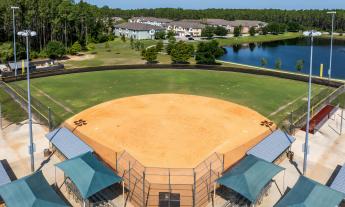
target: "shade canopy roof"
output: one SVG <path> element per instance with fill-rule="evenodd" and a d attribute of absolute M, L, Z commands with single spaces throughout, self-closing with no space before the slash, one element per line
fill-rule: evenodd
<path fill-rule="evenodd" d="M 252 155 L 248 155 L 234 167 L 228 172 L 221 177 L 217 182 L 222 185 L 235 191 L 243 196 L 252 202 L 255 202 L 263 189 L 271 180 L 274 176 L 284 169 L 283 168 L 271 163 L 256 157 Z"/>
<path fill-rule="evenodd" d="M 117 176 L 112 170 L 107 167 L 102 163 L 90 152 L 79 156 L 65 161 L 61 163 L 57 164 L 57 167 L 64 171 L 64 172 L 72 181 L 75 184 L 83 198 L 86 199 L 100 191 L 116 183 L 121 182 L 121 177 Z"/>
<path fill-rule="evenodd" d="M 47 207 L 45 206 L 54 207 L 63 207 L 68 206 L 58 195 L 51 187 L 46 180 L 43 175 L 41 171 L 38 172 L 7 184 L 0 186 L 0 195 L 4 201 L 7 207 Z"/>
<path fill-rule="evenodd" d="M 309 179 L 303 176 L 301 176 L 293 188 L 274 206 L 277 207 L 334 207 L 339 205 L 344 198 L 345 195 L 342 193 Z"/>
<path fill-rule="evenodd" d="M 345 194 L 345 163 L 338 173 L 336 177 L 332 183 L 330 187 L 335 190 L 339 191 Z"/>
<path fill-rule="evenodd" d="M 82 141 L 79 138 L 66 128 L 62 127 L 64 128 L 58 128 L 46 135 L 46 137 L 63 155 L 68 159 L 84 154 L 88 152 L 93 152 L 93 149 L 86 144 Z"/>
<path fill-rule="evenodd" d="M 248 151 L 247 154 L 250 154 L 262 159 L 263 159 L 269 162 L 272 162 L 278 158 L 285 150 L 291 146 L 291 145 L 295 140 L 295 138 L 282 131 L 278 129 L 268 136 L 258 144 Z"/>

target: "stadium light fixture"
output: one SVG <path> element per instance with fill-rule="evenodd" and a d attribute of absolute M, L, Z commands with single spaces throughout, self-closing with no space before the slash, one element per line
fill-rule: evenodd
<path fill-rule="evenodd" d="M 311 30 L 313 31 L 307 31 L 303 32 L 303 35 L 310 38 L 311 42 L 310 61 L 309 79 L 308 86 L 308 102 L 306 128 L 306 133 L 304 147 L 304 154 L 303 171 L 303 175 L 306 175 L 307 167 L 307 157 L 309 152 L 309 148 L 308 144 L 309 140 L 310 114 L 311 96 L 311 91 L 312 77 L 313 57 L 313 49 L 314 37 L 322 35 L 321 34 L 321 33 L 317 31 Z"/>
<path fill-rule="evenodd" d="M 336 12 L 337 11 L 331 11 L 327 12 L 327 14 L 331 14 L 332 16 L 332 26 L 331 35 L 330 56 L 329 64 L 328 77 L 330 81 L 331 75 L 332 66 L 333 50 L 333 44 L 334 28 L 334 23 Z"/>
<path fill-rule="evenodd" d="M 11 6 L 13 17 L 13 39 L 14 55 L 15 71 L 15 76 L 17 76 L 18 66 L 17 67 L 16 52 L 16 33 L 15 18 L 15 10 L 18 9 L 19 9 L 19 7 L 13 6 Z"/>
<path fill-rule="evenodd" d="M 26 30 L 18 32 L 18 36 L 21 36 L 26 38 L 26 45 L 27 65 L 27 81 L 28 109 L 29 129 L 29 136 L 30 142 L 29 147 L 29 151 L 31 162 L 31 171 L 33 172 L 35 171 L 34 164 L 34 158 L 35 146 L 33 142 L 32 122 L 31 103 L 30 83 L 30 71 L 29 52 L 29 38 L 37 35 L 36 32 L 28 30 Z"/>

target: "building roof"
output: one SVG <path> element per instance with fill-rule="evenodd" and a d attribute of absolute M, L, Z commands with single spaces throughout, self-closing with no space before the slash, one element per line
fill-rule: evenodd
<path fill-rule="evenodd" d="M 230 25 L 231 26 L 235 27 L 236 26 L 250 27 L 262 25 L 266 25 L 267 23 L 261 21 L 251 20 L 236 20 L 234 21 L 229 21 L 231 22 Z"/>
<path fill-rule="evenodd" d="M 146 22 L 147 21 L 153 22 L 166 23 L 172 22 L 173 20 L 163 18 L 149 17 L 135 17 L 131 18 L 132 21 L 136 21 L 138 20 Z"/>
<path fill-rule="evenodd" d="M 206 24 L 211 25 L 215 25 L 219 26 L 217 25 L 226 26 L 231 25 L 232 22 L 227 20 L 221 19 L 206 19 Z"/>
<path fill-rule="evenodd" d="M 167 25 L 174 26 L 190 29 L 190 28 L 197 29 L 202 29 L 206 26 L 198 22 L 192 21 L 175 21 L 173 22 L 167 23 L 169 24 Z"/>
<path fill-rule="evenodd" d="M 2 163 L 1 161 L 0 164 L 0 186 L 11 182 L 11 180 L 9 176 Z"/>
<path fill-rule="evenodd" d="M 317 182 L 307 178 L 302 175 L 298 180 L 294 187 L 274 206 L 277 207 L 288 207 L 292 206 L 311 207 L 332 207 L 337 206 L 341 203 L 344 198 L 344 194 L 332 189 Z"/>
<path fill-rule="evenodd" d="M 149 25 L 150 24 L 134 23 L 122 23 L 124 24 L 115 25 L 115 28 L 125 29 L 139 31 L 143 31 L 158 30 L 162 30 L 163 28 L 159 26 Z"/>
<path fill-rule="evenodd" d="M 248 155 L 228 172 L 223 175 L 217 182 L 222 185 L 226 186 L 226 187 L 231 189 L 240 194 L 252 202 L 256 201 L 262 190 L 271 180 L 274 176 L 284 169 L 283 168 L 271 163 L 256 157 L 252 155 Z"/>
<path fill-rule="evenodd" d="M 79 138 L 66 128 L 62 127 L 64 128 L 58 128 L 46 135 L 46 137 L 63 155 L 68 159 L 74 158 L 75 157 L 86 153 L 87 152 L 93 152 L 93 149 L 86 144 L 82 141 Z"/>
<path fill-rule="evenodd" d="M 38 172 L 7 184 L 0 186 L 0 196 L 8 207 L 47 207 L 45 206 L 54 207 L 63 207 L 68 206 L 58 195 L 51 187 L 47 181 L 44 177 L 42 171 L 38 171 Z"/>
<path fill-rule="evenodd" d="M 295 138 L 280 130 L 276 130 L 247 152 L 248 156 L 250 154 L 260 158 L 269 162 L 272 162 L 278 158 L 285 150 L 291 146 L 291 145 L 295 140 Z"/>
<path fill-rule="evenodd" d="M 107 167 L 101 162 L 90 152 L 85 154 L 65 161 L 56 165 L 59 168 L 64 171 L 65 175 L 69 177 L 78 189 L 82 197 L 86 199 L 100 191 L 116 183 L 121 182 L 121 177 L 117 176 L 112 170 Z"/>
<path fill-rule="evenodd" d="M 342 168 L 340 170 L 332 183 L 330 187 L 335 190 L 339 191 L 345 194 L 345 163 Z"/>

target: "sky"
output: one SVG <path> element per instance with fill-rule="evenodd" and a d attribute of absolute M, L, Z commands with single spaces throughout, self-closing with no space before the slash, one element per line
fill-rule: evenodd
<path fill-rule="evenodd" d="M 284 9 L 345 9 L 345 0 L 84 0 L 91 4 L 95 4 L 99 6 L 107 5 L 112 8 L 132 9 L 141 8 L 165 8 L 169 7 L 176 8 L 195 9 L 218 8 L 238 8 L 261 9 L 267 8 Z"/>

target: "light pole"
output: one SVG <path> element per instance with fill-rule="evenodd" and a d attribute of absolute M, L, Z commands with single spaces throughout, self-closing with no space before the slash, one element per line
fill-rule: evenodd
<path fill-rule="evenodd" d="M 16 57 L 16 30 L 15 26 L 16 28 L 15 23 L 15 10 L 18 9 L 19 9 L 19 7 L 11 6 L 13 17 L 13 36 L 14 44 L 13 42 L 14 50 L 14 56 L 15 72 L 15 76 L 17 76 L 17 71 L 18 69 Z"/>
<path fill-rule="evenodd" d="M 331 39 L 330 57 L 329 68 L 328 73 L 328 77 L 330 81 L 331 77 L 331 73 L 332 65 L 333 49 L 333 43 L 334 27 L 334 22 L 336 11 L 329 11 L 331 12 L 327 12 L 327 14 L 331 14 L 332 16 L 332 24 Z"/>
<path fill-rule="evenodd" d="M 30 141 L 29 148 L 29 152 L 31 160 L 31 171 L 33 172 L 35 171 L 34 164 L 34 153 L 35 149 L 33 141 L 32 124 L 31 102 L 30 83 L 30 72 L 29 53 L 29 37 L 33 37 L 36 36 L 36 32 L 28 30 L 26 30 L 18 32 L 18 35 L 26 38 L 26 45 L 27 65 L 27 81 L 28 109 L 29 129 L 29 135 Z"/>
<path fill-rule="evenodd" d="M 308 103 L 307 114 L 306 133 L 304 147 L 304 154 L 303 171 L 303 175 L 306 175 L 307 167 L 308 146 L 309 136 L 310 118 L 310 114 L 311 96 L 311 92 L 312 76 L 313 58 L 313 46 L 314 38 L 315 36 L 319 36 L 322 34 L 319 32 L 315 31 L 311 30 L 313 31 L 307 31 L 303 33 L 304 36 L 309 37 L 310 37 L 311 42 L 310 61 L 309 81 L 308 86 Z"/>

